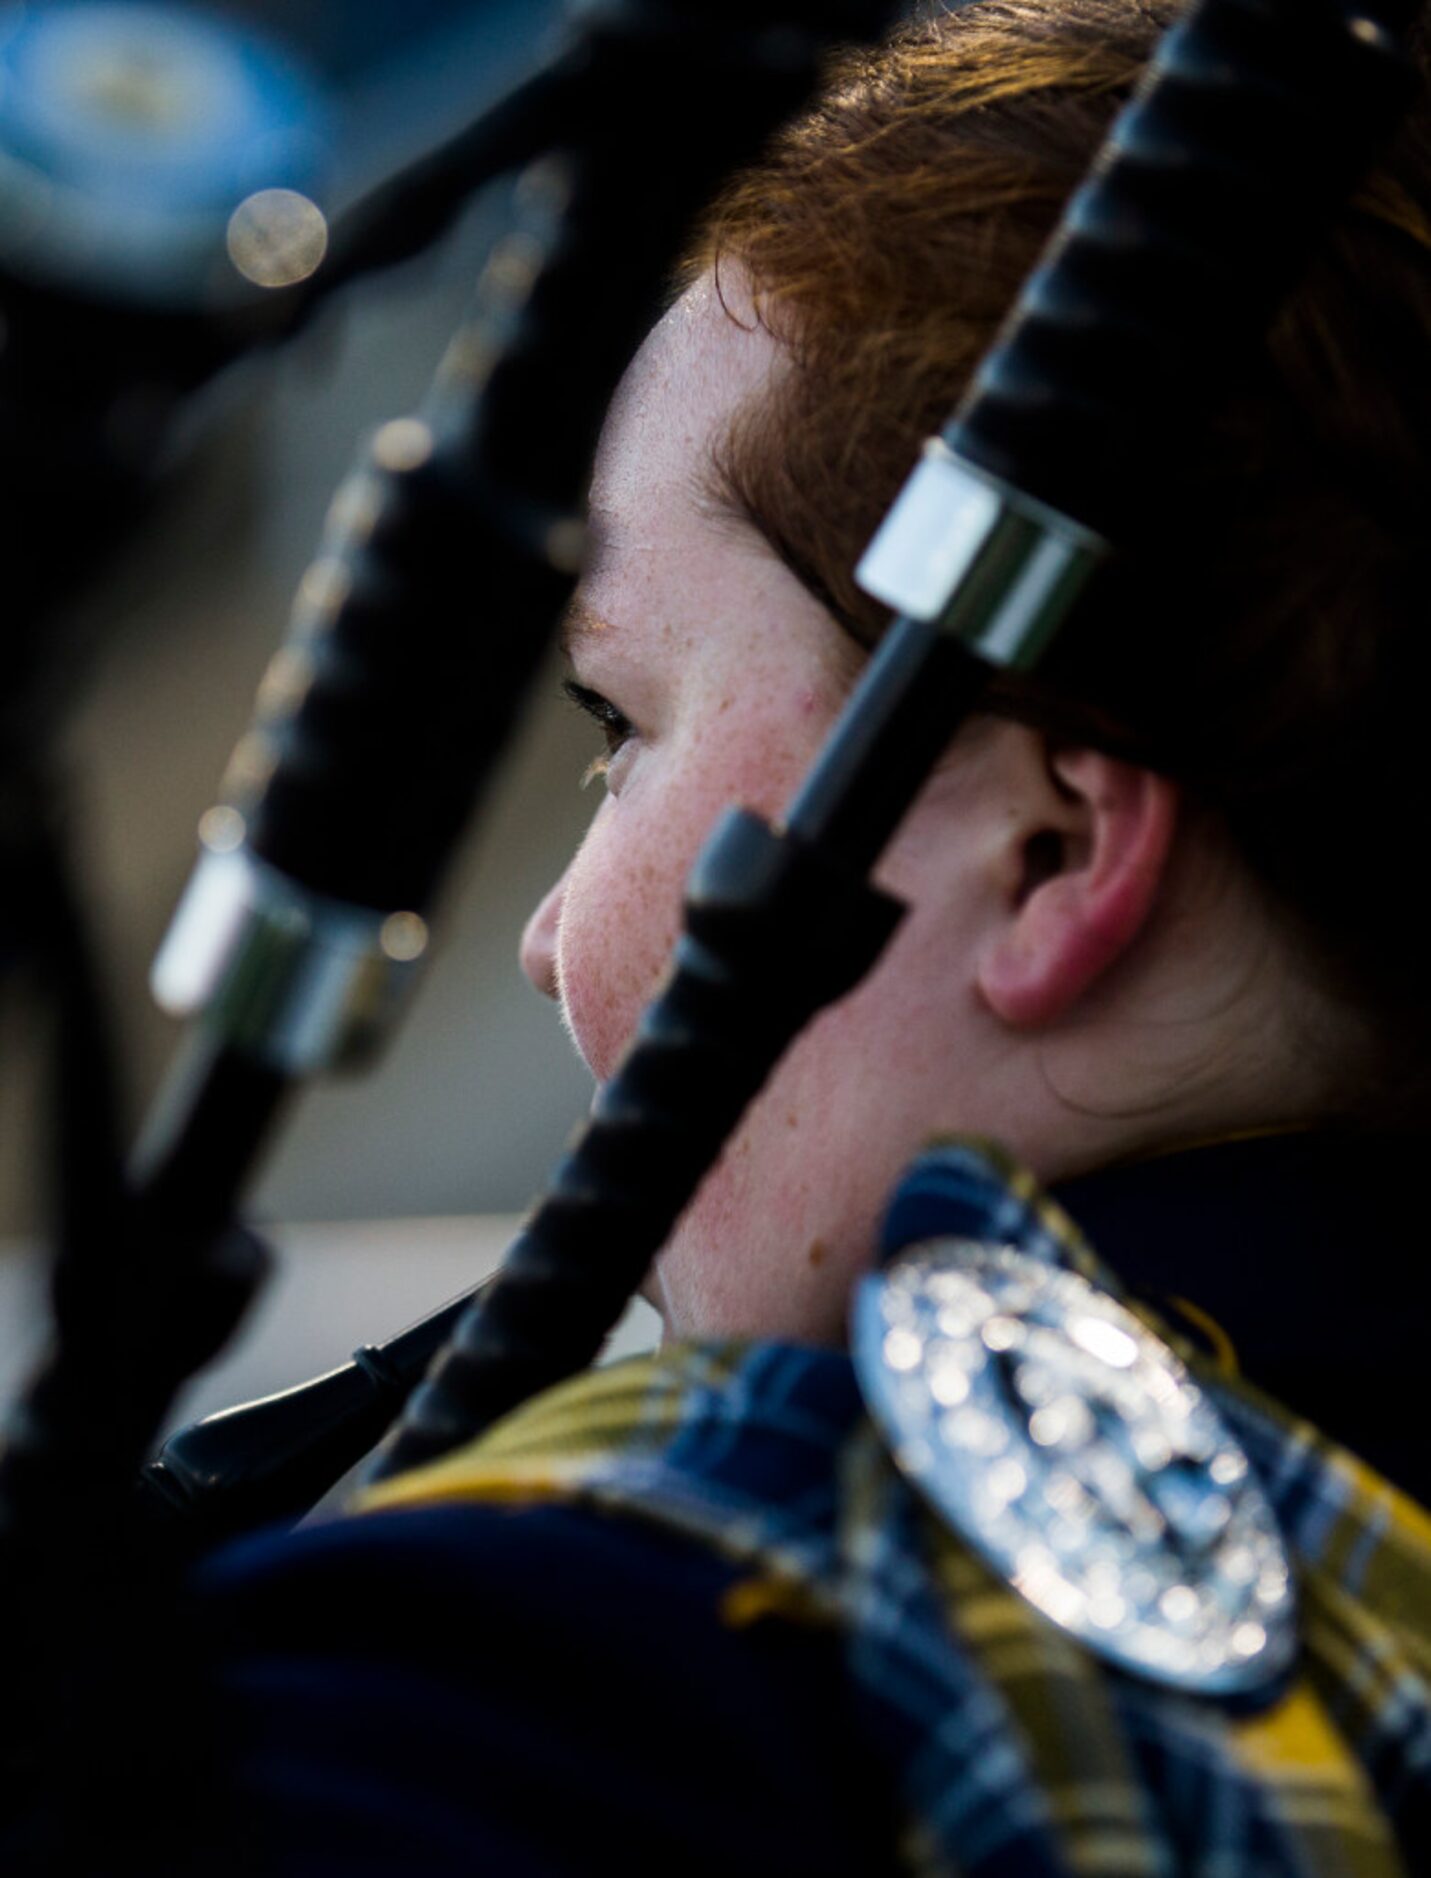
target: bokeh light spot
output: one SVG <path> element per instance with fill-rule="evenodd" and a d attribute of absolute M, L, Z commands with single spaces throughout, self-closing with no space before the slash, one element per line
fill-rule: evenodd
<path fill-rule="evenodd" d="M 287 287 L 311 276 L 321 264 L 328 247 L 328 226 L 322 211 L 311 199 L 292 189 L 272 188 L 254 193 L 241 203 L 230 218 L 227 233 L 228 254 L 239 272 L 255 284 L 267 288 Z"/>

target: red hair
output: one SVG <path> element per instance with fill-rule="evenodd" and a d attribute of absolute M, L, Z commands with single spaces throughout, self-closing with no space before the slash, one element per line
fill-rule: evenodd
<path fill-rule="evenodd" d="M 1124 563 L 1032 683 L 1006 688 L 1001 708 L 1175 775 L 1223 824 L 1330 984 L 1376 1021 L 1385 1040 L 1382 1097 L 1401 1105 L 1431 1079 L 1425 952 L 1405 894 L 1428 800 L 1423 747 L 1431 668 L 1426 596 L 1431 587 L 1431 130 L 1423 107 L 1332 230 L 1321 255 L 1240 382 L 1230 384 L 1168 507 L 1181 529 Z M 983 0 L 837 63 L 820 102 L 720 198 L 689 255 L 684 275 L 740 268 L 762 320 L 788 347 L 793 369 L 732 425 L 716 465 L 727 493 L 851 634 L 872 645 L 886 617 L 853 583 L 852 566 L 913 463 L 919 440 L 942 426 L 1176 7 L 1163 0 Z"/>

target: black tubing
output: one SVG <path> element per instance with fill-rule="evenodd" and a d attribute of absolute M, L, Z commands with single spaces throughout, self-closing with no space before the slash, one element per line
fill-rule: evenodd
<path fill-rule="evenodd" d="M 472 324 L 459 335 L 422 419 L 385 428 L 336 504 L 324 547 L 299 596 L 293 636 L 264 681 L 255 727 L 236 752 L 226 793 L 245 818 L 251 850 L 293 882 L 342 903 L 384 911 L 427 906 L 472 803 L 490 776 L 575 576 L 575 516 L 603 412 L 627 358 L 658 308 L 676 242 L 702 201 L 810 93 L 823 52 L 838 34 L 868 37 L 889 19 L 889 0 L 791 0 L 773 23 L 763 0 L 630 1 L 582 8 L 559 82 L 579 86 L 582 103 L 560 126 L 575 182 L 549 169 L 526 181 L 526 228 L 493 256 Z M 180 1244 L 232 1208 L 289 1086 L 283 1074 L 245 1063 L 235 1047 L 199 1045 L 209 1056 L 172 1087 L 146 1151 L 140 1207 L 166 1243 Z M 345 1387 L 323 1397 L 361 1438 L 370 1418 L 366 1392 Z M 332 1454 L 342 1445 L 326 1418 L 323 1442 Z M 287 1512 L 289 1487 L 269 1479 Z"/>
<path fill-rule="evenodd" d="M 1004 334 L 977 374 L 945 437 L 958 454 L 1116 541 L 1133 539 L 1176 480 L 1185 426 L 1298 279 L 1337 205 L 1392 129 L 1412 89 L 1411 66 L 1389 35 L 1366 16 L 1329 0 L 1202 0 L 1167 34 L 1134 99 L 1117 121 L 1093 174 L 1072 198 L 1056 237 L 1022 292 Z"/>

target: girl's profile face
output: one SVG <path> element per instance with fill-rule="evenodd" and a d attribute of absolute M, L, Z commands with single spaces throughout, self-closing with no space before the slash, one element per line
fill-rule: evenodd
<path fill-rule="evenodd" d="M 735 411 L 765 388 L 785 357 L 765 330 L 732 320 L 706 280 L 690 291 L 655 329 L 628 373 L 609 414 L 591 489 L 592 554 L 568 622 L 572 696 L 593 717 L 606 746 L 596 765 L 606 794 L 571 865 L 531 919 L 522 946 L 524 968 L 536 986 L 557 998 L 575 1044 L 599 1083 L 609 1077 L 662 973 L 678 928 L 683 882 L 702 841 L 723 809 L 739 802 L 770 818 L 779 815 L 842 703 L 855 657 L 841 631 L 749 525 L 724 510 L 710 491 L 712 450 Z M 839 1339 L 850 1277 L 866 1261 L 880 1207 L 902 1164 L 936 1122 L 969 1124 L 968 1105 L 948 1099 L 960 1084 L 959 999 L 949 964 L 973 939 L 969 913 L 927 878 L 936 846 L 941 880 L 954 857 L 938 800 L 949 776 L 938 777 L 902 834 L 885 876 L 920 904 L 869 981 L 804 1034 L 752 1110 L 658 1263 L 653 1296 L 673 1334 L 767 1334 Z"/>

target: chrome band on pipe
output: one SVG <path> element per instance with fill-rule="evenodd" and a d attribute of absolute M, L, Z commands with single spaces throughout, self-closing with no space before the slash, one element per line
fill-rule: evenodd
<path fill-rule="evenodd" d="M 941 626 L 990 664 L 1019 670 L 1032 666 L 1084 583 L 1109 552 L 1103 539 L 1069 517 L 991 477 L 957 457 L 941 438 L 933 438 L 859 563 L 855 575 L 862 589 L 903 615 Z"/>
<path fill-rule="evenodd" d="M 153 964 L 150 981 L 155 1000 L 169 1015 L 197 1019 L 207 1031 L 246 1055 L 293 1076 L 350 1065 L 370 1055 L 404 1003 L 428 944 L 427 924 L 414 912 L 383 913 L 346 904 L 306 890 L 253 854 L 242 842 L 242 819 L 233 810 L 217 810 L 205 818 L 205 848 Z"/>

